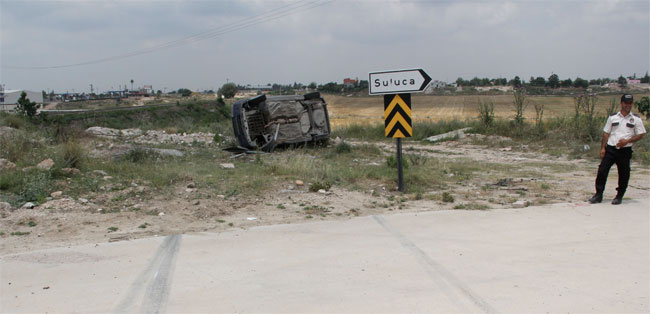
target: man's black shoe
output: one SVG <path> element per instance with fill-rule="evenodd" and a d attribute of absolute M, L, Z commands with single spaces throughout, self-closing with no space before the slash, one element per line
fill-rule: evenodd
<path fill-rule="evenodd" d="M 622 203 L 622 198 L 614 198 L 611 203 L 611 204 L 616 205 L 618 205 Z"/>
<path fill-rule="evenodd" d="M 596 194 L 589 199 L 589 203 L 593 204 L 596 203 L 601 203 L 603 198 L 602 194 Z"/>

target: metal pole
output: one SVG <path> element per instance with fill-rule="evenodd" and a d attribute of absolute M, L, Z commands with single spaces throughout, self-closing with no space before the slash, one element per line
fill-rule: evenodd
<path fill-rule="evenodd" d="M 397 153 L 398 173 L 398 189 L 400 192 L 404 192 L 403 172 L 402 161 L 402 147 L 401 138 L 397 138 Z"/>

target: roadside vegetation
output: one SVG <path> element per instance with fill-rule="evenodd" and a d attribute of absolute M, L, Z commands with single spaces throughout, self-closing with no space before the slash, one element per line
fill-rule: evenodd
<path fill-rule="evenodd" d="M 384 123 L 357 123 L 335 126 L 329 143 L 279 148 L 272 154 L 257 153 L 236 157 L 222 149 L 234 145 L 229 105 L 214 101 L 198 101 L 123 111 L 28 117 L 0 112 L 0 159 L 4 159 L 0 175 L 0 202 L 8 202 L 13 209 L 33 203 L 42 215 L 56 214 L 58 210 L 70 214 L 66 209 L 57 209 L 50 201 L 72 202 L 83 228 L 108 232 L 118 239 L 122 233 L 149 233 L 179 232 L 174 226 L 165 228 L 161 220 L 164 214 L 181 216 L 196 230 L 233 227 L 252 222 L 233 219 L 233 212 L 251 205 L 262 212 L 281 211 L 281 217 L 293 216 L 300 220 L 355 216 L 409 208 L 410 201 L 431 201 L 441 208 L 463 210 L 484 210 L 496 207 L 527 206 L 583 197 L 584 191 L 571 191 L 561 186 L 557 178 L 583 170 L 576 167 L 585 159 L 597 162 L 601 129 L 607 116 L 594 109 L 594 100 L 587 95 L 574 100 L 572 114 L 560 116 L 544 115 L 548 105 L 531 104 L 536 116 L 517 115 L 516 102 L 507 118 L 494 113 L 495 104 L 485 100 L 476 105 L 474 118 L 415 122 L 413 137 L 405 139 L 403 164 L 406 192 L 396 192 L 397 176 L 394 140 L 384 137 Z M 66 232 L 65 222 L 50 222 L 44 216 L 22 217 L 30 211 L 17 211 L 1 210 L 1 237 L 17 236 L 32 237 L 43 232 Z M 212 142 L 136 142 L 133 137 L 118 135 L 106 138 L 89 134 L 85 129 L 97 126 L 123 130 L 135 128 L 167 135 L 207 133 Z M 430 143 L 423 139 L 463 128 L 475 135 L 463 140 L 451 138 L 448 146 Z M 331 193 L 338 196 L 343 190 L 365 195 L 349 207 L 318 200 Z M 634 161 L 646 166 L 650 164 L 650 136 L 635 144 Z M 535 156 L 544 153 L 546 157 L 514 162 L 501 160 L 498 152 L 504 150 Z M 467 155 L 453 148 L 460 143 L 495 153 L 491 158 Z M 181 155 L 167 155 L 164 150 L 173 150 Z M 526 106 L 526 94 L 522 93 L 521 106 Z M 130 217 L 127 223 L 116 217 Z M 616 102 L 611 110 L 618 110 Z"/>
<path fill-rule="evenodd" d="M 148 108 L 134 111 L 76 114 L 25 119 L 17 115 L 5 114 L 0 115 L 0 125 L 12 127 L 18 131 L 4 134 L 0 137 L 1 157 L 17 165 L 14 171 L 3 171 L 0 175 L 0 198 L 16 206 L 26 202 L 44 202 L 51 192 L 63 189 L 66 194 L 79 196 L 98 191 L 104 183 L 102 178 L 92 174 L 95 170 L 105 172 L 112 178 L 110 188 L 116 190 L 127 187 L 133 182 L 151 186 L 155 191 L 189 181 L 208 188 L 214 195 L 260 194 L 284 181 L 305 180 L 315 184 L 332 185 L 353 189 L 361 189 L 368 186 L 392 186 L 395 180 L 394 157 L 373 143 L 393 141 L 384 137 L 383 124 L 353 124 L 335 129 L 331 137 L 345 139 L 335 145 L 286 148 L 274 154 L 258 155 L 252 161 L 245 158 L 234 160 L 235 169 L 222 169 L 218 163 L 229 161 L 230 154 L 222 151 L 220 144 L 186 147 L 188 153 L 183 157 L 164 157 L 146 148 L 135 146 L 119 158 L 90 156 L 88 142 L 94 140 L 83 132 L 89 126 L 102 126 L 120 129 L 132 128 L 165 130 L 170 133 L 212 132 L 220 139 L 232 138 L 229 105 L 218 105 L 214 102 L 198 102 L 161 108 Z M 490 147 L 525 145 L 530 149 L 556 156 L 564 155 L 574 158 L 596 159 L 600 143 L 600 129 L 607 117 L 595 113 L 593 107 L 594 99 L 586 96 L 576 98 L 574 116 L 543 118 L 543 108 L 538 110 L 538 118 L 534 121 L 525 120 L 521 114 L 526 96 L 522 94 L 515 102 L 512 119 L 495 118 L 492 103 L 481 103 L 477 109 L 477 119 L 414 123 L 414 137 L 405 139 L 405 143 L 420 142 L 428 137 L 467 127 L 472 129 L 467 132 L 508 138 L 508 142 L 480 140 L 473 143 Z M 427 193 L 440 190 L 450 183 L 457 183 L 488 170 L 498 172 L 503 167 L 496 164 L 469 162 L 460 156 L 453 162 L 443 161 L 415 152 L 406 151 L 406 183 L 410 193 Z M 650 136 L 635 144 L 633 160 L 650 166 Z M 40 171 L 34 167 L 48 157 L 54 161 L 54 166 L 47 171 Z M 346 140 L 363 141 L 367 144 L 351 146 Z M 70 168 L 79 169 L 82 175 L 70 175 Z"/>

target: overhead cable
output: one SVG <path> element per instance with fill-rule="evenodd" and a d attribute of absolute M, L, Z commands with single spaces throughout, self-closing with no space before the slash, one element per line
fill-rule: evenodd
<path fill-rule="evenodd" d="M 1 66 L 8 69 L 35 70 L 65 68 L 95 64 L 113 61 L 150 53 L 160 50 L 181 46 L 217 37 L 246 28 L 310 10 L 327 4 L 335 0 L 316 0 L 312 1 L 302 0 L 273 9 L 266 12 L 209 30 L 157 45 L 128 52 L 123 54 L 91 60 L 77 63 L 47 66 Z"/>

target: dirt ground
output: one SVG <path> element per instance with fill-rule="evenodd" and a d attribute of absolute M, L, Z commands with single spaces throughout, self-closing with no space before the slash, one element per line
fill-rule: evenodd
<path fill-rule="evenodd" d="M 524 147 L 489 147 L 474 144 L 480 135 L 469 135 L 464 139 L 439 143 L 405 144 L 404 151 L 414 151 L 443 160 L 454 160 L 461 157 L 471 161 L 496 163 L 504 167 L 517 165 L 510 178 L 477 176 L 453 187 L 455 202 L 444 202 L 438 193 L 419 195 L 398 193 L 393 186 L 368 186 L 361 190 L 351 191 L 333 187 L 330 191 L 310 192 L 307 185 L 301 182 L 289 182 L 260 197 L 253 198 L 240 195 L 232 197 L 221 195 L 211 197 L 192 183 L 174 186 L 173 193 L 143 197 L 151 188 L 133 183 L 130 187 L 119 191 L 109 191 L 109 182 L 89 199 L 60 196 L 33 208 L 0 208 L 0 229 L 6 233 L 0 237 L 0 254 L 81 244 L 123 241 L 139 238 L 191 232 L 220 232 L 237 228 L 244 229 L 264 225 L 301 223 L 324 220 L 344 220 L 367 215 L 445 210 L 488 210 L 497 208 L 520 207 L 546 203 L 567 202 L 585 203 L 593 191 L 593 183 L 597 165 L 596 161 L 574 160 L 546 155 L 531 151 Z M 650 169 L 633 164 L 631 180 L 626 199 L 650 196 Z M 535 168 L 547 164 L 543 179 L 526 175 L 526 167 Z M 112 213 L 106 204 L 121 196 L 124 200 L 121 211 Z M 617 171 L 612 170 L 605 198 L 613 197 Z M 374 143 L 389 154 L 395 150 L 392 144 Z M 549 162 L 571 171 L 559 171 L 548 166 Z M 8 234 L 10 232 L 30 232 L 24 235 Z M 350 142 L 352 146 L 364 143 Z"/>

